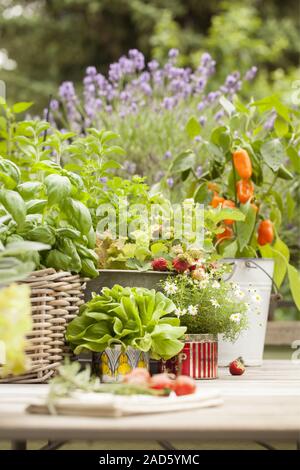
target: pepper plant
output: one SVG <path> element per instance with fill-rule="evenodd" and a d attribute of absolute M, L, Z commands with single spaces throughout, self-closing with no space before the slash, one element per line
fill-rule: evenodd
<path fill-rule="evenodd" d="M 296 201 L 299 197 L 300 145 L 299 111 L 284 104 L 275 95 L 261 100 L 244 105 L 237 98 L 232 102 L 222 97 L 220 102 L 226 113 L 222 124 L 213 129 L 208 139 L 201 138 L 201 127 L 193 115 L 186 124 L 186 131 L 192 139 L 197 135 L 201 141 L 199 153 L 207 162 L 200 177 L 196 175 L 197 155 L 190 150 L 179 154 L 169 167 L 169 173 L 180 187 L 179 192 L 193 197 L 196 201 L 214 207 L 217 212 L 222 207 L 238 207 L 245 217 L 243 221 L 226 220 L 219 225 L 224 231 L 215 237 L 215 246 L 220 255 L 225 258 L 238 257 L 264 257 L 273 258 L 275 262 L 274 282 L 280 287 L 287 273 L 289 280 L 290 288 L 296 304 L 300 310 L 299 273 L 290 263 L 290 252 L 288 246 L 282 239 L 286 222 L 292 222 L 296 217 L 295 209 Z M 162 189 L 166 182 L 161 182 Z"/>

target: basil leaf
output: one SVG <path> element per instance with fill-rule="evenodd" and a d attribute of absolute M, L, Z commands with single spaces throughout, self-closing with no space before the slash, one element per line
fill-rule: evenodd
<path fill-rule="evenodd" d="M 76 200 L 69 197 L 64 201 L 62 206 L 65 213 L 70 223 L 84 234 L 87 235 L 92 227 L 92 221 L 90 213 L 87 207 L 81 202 Z"/>
<path fill-rule="evenodd" d="M 4 189 L 0 191 L 0 201 L 3 205 L 7 211 L 11 215 L 18 225 L 22 225 L 25 221 L 26 213 L 26 208 L 25 203 L 21 196 L 15 191 L 9 190 L 4 190 Z"/>
<path fill-rule="evenodd" d="M 45 178 L 45 183 L 47 190 L 48 200 L 49 204 L 53 205 L 55 204 L 59 204 L 66 198 L 70 195 L 71 191 L 71 183 L 67 177 L 55 174 L 50 174 Z"/>

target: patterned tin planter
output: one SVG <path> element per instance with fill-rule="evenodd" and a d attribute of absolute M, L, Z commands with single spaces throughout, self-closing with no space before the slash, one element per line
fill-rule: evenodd
<path fill-rule="evenodd" d="M 161 361 L 160 368 L 160 372 L 166 372 L 186 375 L 198 380 L 203 379 L 216 379 L 218 376 L 218 340 L 216 335 L 206 334 L 195 334 L 193 335 L 186 335 L 184 348 L 178 356 L 168 361 Z"/>
<path fill-rule="evenodd" d="M 121 382 L 124 377 L 127 374 L 134 368 L 139 367 L 149 369 L 149 354 L 134 348 L 130 347 L 123 351 L 120 345 L 116 345 L 110 348 L 106 348 L 102 353 L 93 353 L 93 372 L 99 377 L 103 383 Z"/>

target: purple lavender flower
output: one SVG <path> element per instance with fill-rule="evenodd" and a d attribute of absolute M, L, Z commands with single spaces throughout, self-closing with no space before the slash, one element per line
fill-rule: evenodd
<path fill-rule="evenodd" d="M 148 61 L 147 67 L 148 65 L 148 69 L 152 72 L 153 72 L 159 68 L 159 64 L 157 60 L 153 60 L 149 62 Z"/>
<path fill-rule="evenodd" d="M 59 103 L 56 99 L 52 99 L 50 102 L 50 107 L 51 111 L 57 111 L 59 108 Z"/>
<path fill-rule="evenodd" d="M 119 63 L 112 63 L 109 68 L 109 78 L 111 82 L 117 82 L 122 78 L 123 74 L 122 75 L 122 70 Z"/>
<path fill-rule="evenodd" d="M 87 67 L 86 71 L 86 75 L 93 77 L 94 77 L 98 74 L 97 73 L 96 67 L 92 66 L 88 66 L 90 67 Z"/>
<path fill-rule="evenodd" d="M 67 100 L 67 101 L 76 99 L 75 89 L 74 88 L 74 84 L 70 81 L 64 81 L 59 88 L 59 95 L 63 100 Z"/>
<path fill-rule="evenodd" d="M 158 171 L 155 177 L 155 181 L 158 182 L 163 178 L 165 173 L 162 171 Z"/>
<path fill-rule="evenodd" d="M 168 159 L 172 158 L 172 154 L 171 151 L 167 150 L 169 151 L 166 151 L 164 155 L 164 159 Z"/>
<path fill-rule="evenodd" d="M 216 101 L 221 95 L 222 94 L 218 91 L 214 92 L 210 92 L 207 96 L 207 98 L 208 102 L 212 103 Z"/>
<path fill-rule="evenodd" d="M 163 106 L 166 110 L 170 110 L 173 109 L 174 105 L 175 105 L 175 101 L 174 98 L 170 97 L 165 97 L 163 100 Z"/>
<path fill-rule="evenodd" d="M 171 188 L 172 188 L 174 184 L 174 180 L 171 176 L 170 178 L 167 178 L 167 185 Z"/>
<path fill-rule="evenodd" d="M 133 62 L 136 70 L 139 71 L 143 70 L 145 66 L 145 61 L 144 56 L 141 52 L 136 49 L 130 49 L 128 55 L 129 57 Z"/>
<path fill-rule="evenodd" d="M 136 170 L 136 164 L 133 162 L 129 162 L 131 161 L 126 160 L 123 165 L 123 169 L 126 171 L 130 174 L 134 174 Z"/>
<path fill-rule="evenodd" d="M 198 111 L 203 111 L 205 109 L 206 105 L 206 103 L 202 101 L 203 102 L 199 102 L 197 106 Z"/>
<path fill-rule="evenodd" d="M 245 74 L 244 79 L 248 81 L 252 81 L 255 77 L 257 73 L 258 69 L 256 66 L 252 66 Z"/>
<path fill-rule="evenodd" d="M 218 111 L 214 116 L 214 118 L 217 122 L 221 120 L 224 116 L 224 111 L 222 110 Z"/>
<path fill-rule="evenodd" d="M 174 59 L 178 57 L 179 53 L 178 49 L 174 48 L 171 48 L 168 53 L 168 57 L 171 59 Z"/>
<path fill-rule="evenodd" d="M 274 127 L 275 120 L 277 115 L 276 112 L 273 111 L 269 117 L 264 124 L 264 129 L 269 131 L 273 129 Z"/>
<path fill-rule="evenodd" d="M 195 172 L 197 177 L 200 178 L 202 176 L 203 172 L 203 167 L 199 165 L 196 169 L 196 170 Z"/>
<path fill-rule="evenodd" d="M 205 126 L 207 119 L 205 116 L 200 116 L 199 121 L 200 125 L 203 127 Z"/>
<path fill-rule="evenodd" d="M 144 82 L 145 83 L 141 83 L 140 88 L 141 86 L 141 89 L 145 95 L 150 96 L 152 93 L 152 89 L 150 85 L 148 83 Z"/>
<path fill-rule="evenodd" d="M 202 140 L 201 136 L 196 136 L 194 139 L 195 142 L 201 142 Z"/>
<path fill-rule="evenodd" d="M 135 72 L 135 65 L 133 61 L 129 59 L 125 56 L 122 56 L 119 60 L 119 65 L 124 75 L 129 75 Z"/>
<path fill-rule="evenodd" d="M 100 182 L 105 183 L 103 184 L 107 183 L 108 179 L 107 177 L 101 177 L 99 178 Z"/>
<path fill-rule="evenodd" d="M 205 67 L 212 61 L 212 59 L 211 55 L 207 52 L 206 52 L 202 54 L 201 60 L 201 64 L 204 68 Z"/>

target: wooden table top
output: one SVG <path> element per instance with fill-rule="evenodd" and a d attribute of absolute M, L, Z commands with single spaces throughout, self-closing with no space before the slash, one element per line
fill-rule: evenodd
<path fill-rule="evenodd" d="M 47 393 L 47 385 L 0 385 L 0 439 L 22 440 L 170 440 L 201 441 L 218 440 L 258 440 L 263 439 L 300 440 L 300 362 L 279 360 L 275 361 L 265 361 L 262 367 L 249 367 L 242 376 L 231 376 L 226 368 L 219 368 L 219 380 L 199 381 L 197 386 L 201 389 L 219 390 L 225 403 L 219 407 L 180 412 L 116 418 L 91 418 L 58 416 L 28 415 L 24 410 L 26 405 L 34 397 Z"/>

